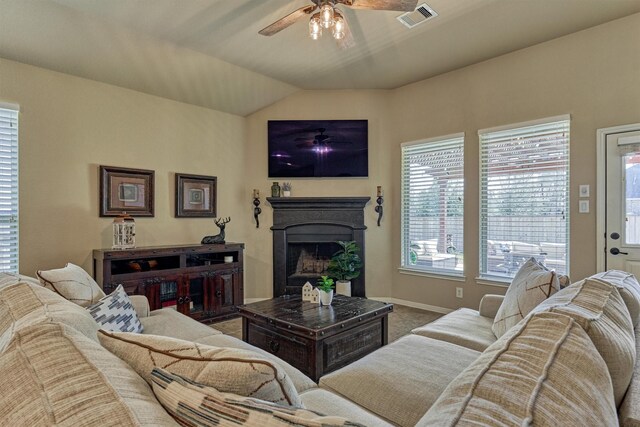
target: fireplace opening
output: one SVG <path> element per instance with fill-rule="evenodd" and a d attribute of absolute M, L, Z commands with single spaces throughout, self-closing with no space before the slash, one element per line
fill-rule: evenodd
<path fill-rule="evenodd" d="M 308 281 L 314 286 L 319 277 L 325 275 L 329 275 L 328 270 L 329 262 L 334 253 L 340 249 L 339 245 L 333 242 L 315 242 L 313 243 L 289 243 L 287 250 L 287 286 L 295 287 L 301 286 Z"/>

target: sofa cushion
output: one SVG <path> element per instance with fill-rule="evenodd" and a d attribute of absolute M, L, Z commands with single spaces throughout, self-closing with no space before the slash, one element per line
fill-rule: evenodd
<path fill-rule="evenodd" d="M 290 427 L 294 426 L 305 427 L 358 426 L 362 425 L 350 422 L 343 418 L 331 416 L 324 416 L 311 411 L 295 407 L 279 405 L 269 402 L 218 391 L 214 387 L 206 386 L 160 369 L 155 368 L 152 373 L 152 383 L 154 392 L 164 407 L 180 424 L 191 427 L 236 426 L 243 425 L 259 427 Z"/>
<path fill-rule="evenodd" d="M 18 283 L 14 283 L 0 288 L 0 352 L 6 346 L 14 333 L 24 327 L 38 323 L 60 322 L 74 328 L 86 336 L 97 342 L 96 333 L 99 327 L 87 310 L 67 300 L 38 284 L 23 282 Z"/>
<path fill-rule="evenodd" d="M 390 344 L 339 370 L 320 378 L 320 387 L 341 395 L 390 422 L 405 426 L 413 426 L 424 414 L 435 401 L 451 380 L 479 356 L 479 352 L 446 342 L 416 335 L 407 335 Z"/>
<path fill-rule="evenodd" d="M 0 424 L 8 426 L 162 426 L 175 426 L 176 424 L 157 401 L 147 383 L 141 378 L 125 363 L 71 327 L 54 323 L 44 323 L 26 327 L 17 332 L 0 358 Z"/>
<path fill-rule="evenodd" d="M 462 308 L 457 310 L 423 326 L 413 329 L 411 333 L 440 340 L 463 346 L 478 351 L 483 351 L 497 340 L 492 330 L 493 320 L 494 319 L 480 316 L 478 311 L 466 308 Z"/>
<path fill-rule="evenodd" d="M 636 357 L 636 363 L 633 376 L 624 399 L 619 409 L 620 425 L 624 427 L 640 427 L 640 357 Z M 635 332 L 636 351 L 636 355 L 640 354 L 640 328 L 637 328 Z"/>
<path fill-rule="evenodd" d="M 38 279 L 28 276 L 16 273 L 0 272 L 0 290 L 4 287 L 22 282 L 24 282 L 41 287 L 42 285 Z"/>
<path fill-rule="evenodd" d="M 212 386 L 221 391 L 290 405 L 301 406 L 302 404 L 296 389 L 284 370 L 280 365 L 264 358 L 252 351 L 214 347 L 166 337 L 104 331 L 100 330 L 98 336 L 103 346 L 129 364 L 137 373 L 151 384 L 151 371 L 156 367 L 164 369 L 202 384 Z"/>
<path fill-rule="evenodd" d="M 629 311 L 634 327 L 640 326 L 640 285 L 634 275 L 623 271 L 615 270 L 610 270 L 608 271 L 596 274 L 589 278 L 592 279 L 602 280 L 617 287 Z"/>
<path fill-rule="evenodd" d="M 356 422 L 371 427 L 392 427 L 392 425 L 370 412 L 350 401 L 336 394 L 321 388 L 314 388 L 306 391 L 300 395 L 305 408 L 315 412 L 348 418 L 351 421 Z"/>
<path fill-rule="evenodd" d="M 636 353 L 634 331 L 628 310 L 617 289 L 612 285 L 596 280 L 587 279 L 576 283 L 558 292 L 532 310 L 532 313 L 549 311 L 566 315 L 572 317 L 586 332 L 607 365 L 612 381 L 616 403 L 619 406 L 630 383 L 636 359 Z"/>
<path fill-rule="evenodd" d="M 165 308 L 152 311 L 149 316 L 140 318 L 140 321 L 144 329 L 145 334 L 165 336 L 190 341 L 194 341 L 200 338 L 222 333 L 214 329 L 178 312 L 174 309 L 170 308 Z"/>
<path fill-rule="evenodd" d="M 193 342 L 204 344 L 209 346 L 240 349 L 249 350 L 256 352 L 262 357 L 275 363 L 281 366 L 289 376 L 298 392 L 300 393 L 308 389 L 317 388 L 316 383 L 296 368 L 274 355 L 234 337 L 222 334 L 216 334 L 197 339 Z"/>
<path fill-rule="evenodd" d="M 420 421 L 417 426 L 493 425 L 580 426 L 614 426 L 618 423 L 612 385 L 606 366 L 590 339 L 580 325 L 570 317 L 555 313 L 537 313 L 519 323 L 485 351 L 478 359 L 453 380 L 437 401 Z"/>
<path fill-rule="evenodd" d="M 96 303 L 86 308 L 102 329 L 110 331 L 141 333 L 143 331 L 143 327 L 131 301 L 127 295 L 122 285 L 118 285 L 116 289 L 109 295 L 101 299 Z"/>
<path fill-rule="evenodd" d="M 99 301 L 105 294 L 99 286 L 84 269 L 69 262 L 64 268 L 49 270 L 41 270 L 36 273 L 40 282 L 47 288 L 57 293 L 66 299 L 75 303 L 81 306 L 86 307 Z"/>
<path fill-rule="evenodd" d="M 516 274 L 507 290 L 503 301 L 497 313 L 493 323 L 492 330 L 498 338 L 524 318 L 537 305 L 560 289 L 558 277 L 554 272 L 548 270 L 542 266 L 533 258 L 525 262 Z"/>

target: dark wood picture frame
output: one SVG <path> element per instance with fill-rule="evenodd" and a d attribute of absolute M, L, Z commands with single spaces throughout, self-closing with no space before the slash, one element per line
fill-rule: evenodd
<path fill-rule="evenodd" d="M 149 170 L 106 166 L 100 165 L 100 217 L 111 217 L 120 215 L 126 212 L 129 216 L 154 217 L 154 187 L 155 171 Z"/>
<path fill-rule="evenodd" d="M 175 173 L 175 217 L 217 217 L 217 177 L 213 176 L 207 176 Z"/>

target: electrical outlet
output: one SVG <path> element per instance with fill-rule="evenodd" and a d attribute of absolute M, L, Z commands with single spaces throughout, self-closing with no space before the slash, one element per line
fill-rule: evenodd
<path fill-rule="evenodd" d="M 463 288 L 461 287 L 456 287 L 456 298 L 463 298 Z"/>

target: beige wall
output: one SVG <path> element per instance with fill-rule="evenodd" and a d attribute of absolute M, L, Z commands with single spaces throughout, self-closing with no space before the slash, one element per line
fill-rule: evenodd
<path fill-rule="evenodd" d="M 243 215 L 248 217 L 249 211 L 243 204 L 246 198 L 243 169 L 245 132 L 245 118 L 189 105 L 6 60 L 0 60 L 0 101 L 20 104 L 20 272 L 33 275 L 35 270 L 59 267 L 70 261 L 92 271 L 92 249 L 111 246 L 111 218 L 99 218 L 98 203 L 98 166 L 106 165 L 155 170 L 155 218 L 136 218 L 137 243 L 141 245 L 196 243 L 205 235 L 218 233 L 211 219 L 174 219 L 174 172 L 218 176 L 218 215 L 231 216 L 233 221 L 227 226 L 228 241 L 244 241 Z"/>
<path fill-rule="evenodd" d="M 478 129 L 566 114 L 571 114 L 571 275 L 575 280 L 595 273 L 595 196 L 590 214 L 577 214 L 577 189 L 580 184 L 590 184 L 595 195 L 596 132 L 597 128 L 640 122 L 640 13 L 629 17 L 440 76 L 387 92 L 349 91 L 310 91 L 299 93 L 248 117 L 247 153 L 251 153 L 247 190 L 259 187 L 264 195 L 270 185 L 266 171 L 266 120 L 274 119 L 366 118 L 370 120 L 370 177 L 366 180 L 330 181 L 294 181 L 294 195 L 372 195 L 376 185 L 385 185 L 385 219 L 381 228 L 375 227 L 373 208 L 367 207 L 367 292 L 369 296 L 386 296 L 439 307 L 454 308 L 461 306 L 476 307 L 483 293 L 504 293 L 504 287 L 480 285 L 475 280 L 478 273 L 478 182 L 479 166 Z M 465 240 L 466 282 L 459 282 L 402 274 L 397 271 L 400 261 L 400 146 L 402 142 L 450 134 L 465 131 Z M 259 270 L 271 278 L 270 234 L 266 228 L 248 236 L 248 245 L 261 248 L 255 260 Z M 255 292 L 257 296 L 269 296 L 270 280 Z M 268 227 L 272 211 L 267 206 L 263 211 L 263 223 Z M 464 299 L 455 299 L 455 286 L 464 287 Z"/>
<path fill-rule="evenodd" d="M 263 197 L 270 195 L 270 186 L 274 180 L 267 179 L 267 121 L 293 119 L 367 119 L 369 123 L 369 178 L 341 179 L 279 179 L 278 181 L 292 181 L 292 196 L 370 196 L 373 200 L 365 207 L 365 224 L 368 228 L 365 235 L 367 251 L 365 255 L 367 290 L 368 295 L 387 295 L 394 261 L 389 255 L 393 235 L 389 217 L 384 216 L 381 228 L 376 225 L 377 215 L 374 211 L 376 190 L 378 185 L 389 191 L 393 185 L 392 168 L 386 149 L 391 139 L 391 111 L 388 104 L 389 93 L 385 91 L 302 91 L 248 117 L 246 161 L 247 168 L 246 187 L 247 194 L 254 188 L 259 189 L 262 197 L 262 214 L 260 218 L 260 228 L 251 230 L 247 236 L 245 289 L 248 295 L 255 297 L 270 297 L 272 293 L 272 234 L 269 228 L 272 224 L 272 209 Z"/>

